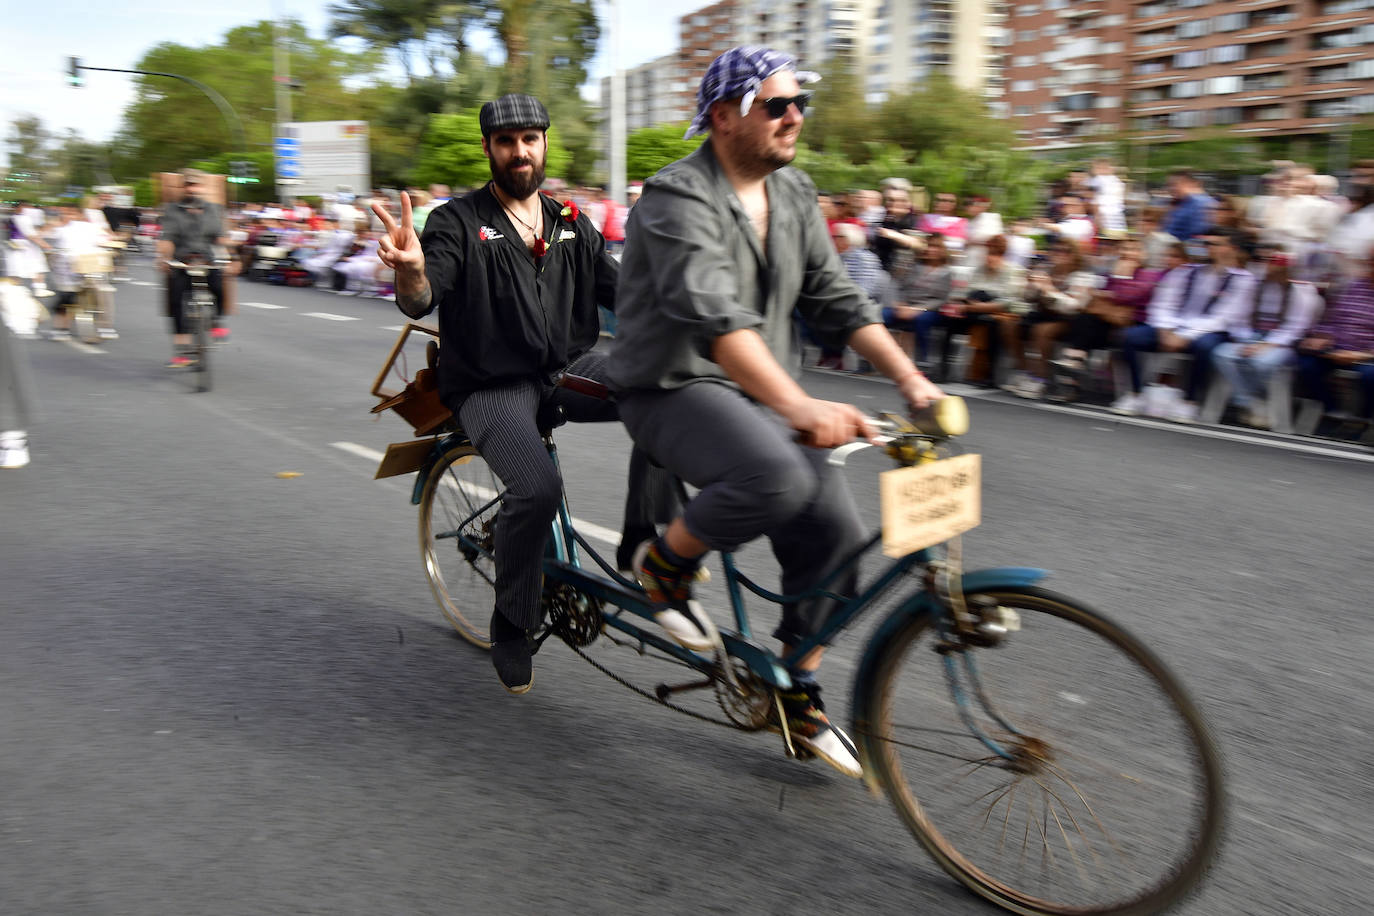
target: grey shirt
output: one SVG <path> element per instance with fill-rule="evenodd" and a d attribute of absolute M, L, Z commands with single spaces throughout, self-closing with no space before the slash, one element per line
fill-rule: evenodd
<path fill-rule="evenodd" d="M 664 168 L 646 182 L 643 195 L 630 213 L 617 290 L 618 332 L 607 370 L 616 389 L 673 389 L 703 378 L 728 382 L 726 374 L 710 357 L 714 339 L 743 327 L 758 331 L 777 362 L 796 377 L 801 372 L 801 350 L 793 315 L 794 308 L 821 342 L 841 348 L 858 327 L 881 322 L 879 308 L 851 281 L 834 248 L 818 205 L 815 186 L 804 172 L 789 167 L 776 170 L 765 179 L 770 211 L 766 254 L 708 141 L 690 155 Z"/>
<path fill-rule="evenodd" d="M 174 244 L 173 260 L 184 261 L 189 257 L 200 257 L 210 262 L 214 259 L 214 242 L 224 234 L 224 211 L 218 204 L 203 200 L 191 202 L 183 200 L 169 205 L 165 209 L 161 219 L 161 239 L 170 241 Z"/>

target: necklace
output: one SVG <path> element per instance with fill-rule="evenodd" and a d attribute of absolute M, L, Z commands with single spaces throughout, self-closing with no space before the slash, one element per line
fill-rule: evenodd
<path fill-rule="evenodd" d="M 536 225 L 532 225 L 519 217 L 499 196 L 498 198 L 503 208 L 512 219 L 531 234 L 531 244 L 537 244 L 540 239 L 540 232 Z M 542 224 L 543 209 L 541 205 L 537 211 L 536 224 Z"/>

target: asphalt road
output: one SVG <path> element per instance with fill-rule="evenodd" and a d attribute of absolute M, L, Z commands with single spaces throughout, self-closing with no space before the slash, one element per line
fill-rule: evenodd
<path fill-rule="evenodd" d="M 401 321 L 392 304 L 246 283 L 242 308 L 208 394 L 191 394 L 184 378 L 162 368 L 169 346 L 154 285 L 120 285 L 120 340 L 96 348 L 34 340 L 27 348 L 43 394 L 30 468 L 0 473 L 0 793 L 0 910 L 7 914 L 503 913 L 988 913 L 917 849 L 885 801 L 826 769 L 782 759 L 776 740 L 697 723 L 624 691 L 553 642 L 536 658 L 536 690 L 521 699 L 504 694 L 483 655 L 454 636 L 434 606 L 418 562 L 409 478 L 373 482 L 372 454 L 409 436 L 397 418 L 369 416 L 369 388 Z M 968 445 L 985 459 L 984 525 L 966 537 L 967 566 L 1036 565 L 1055 570 L 1049 584 L 1115 615 L 1170 661 L 1201 702 L 1227 756 L 1232 818 L 1222 856 L 1203 888 L 1178 911 L 1197 915 L 1365 913 L 1374 859 L 1373 627 L 1369 617 L 1374 580 L 1374 464 L 1366 453 L 1271 437 L 1201 435 L 1161 424 L 1011 404 L 1001 396 L 976 399 Z M 558 435 L 575 515 L 612 529 L 619 521 L 627 440 L 618 425 L 566 427 Z M 813 391 L 870 407 L 896 406 L 890 387 L 867 380 L 808 372 Z M 823 680 L 839 710 L 866 626 L 834 650 Z M 876 519 L 876 456 L 850 465 L 865 513 Z M 741 561 L 769 582 L 767 551 L 751 548 Z"/>

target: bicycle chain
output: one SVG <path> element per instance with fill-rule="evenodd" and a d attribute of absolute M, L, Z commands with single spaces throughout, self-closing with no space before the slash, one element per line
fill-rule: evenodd
<path fill-rule="evenodd" d="M 570 645 L 568 646 L 592 666 L 615 682 L 659 705 L 681 713 L 691 718 L 733 729 L 744 731 L 750 731 L 732 720 L 715 718 L 683 707 L 660 698 L 654 693 L 644 689 L 617 674 L 591 657 L 581 648 Z M 719 703 L 723 703 L 718 690 L 715 695 Z"/>

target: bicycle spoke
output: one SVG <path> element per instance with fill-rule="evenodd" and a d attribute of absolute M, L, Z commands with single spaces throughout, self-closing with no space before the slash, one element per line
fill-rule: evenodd
<path fill-rule="evenodd" d="M 894 661 L 881 668 L 883 683 L 862 715 L 872 726 L 861 738 L 907 823 L 950 872 L 988 899 L 1031 913 L 1098 912 L 1133 907 L 1141 912 L 1157 912 L 1196 882 L 1216 845 L 1220 770 L 1210 740 L 1181 691 L 1124 636 L 1068 603 L 1028 588 L 989 593 L 984 598 L 1015 610 L 1024 626 L 991 650 L 964 646 L 968 684 L 949 683 L 946 668 L 927 651 L 934 637 L 925 622 L 916 622 L 894 640 Z M 962 685 L 975 700 L 975 718 L 967 722 L 956 692 Z M 982 736 L 1006 750 L 1007 758 L 988 754 Z"/>

